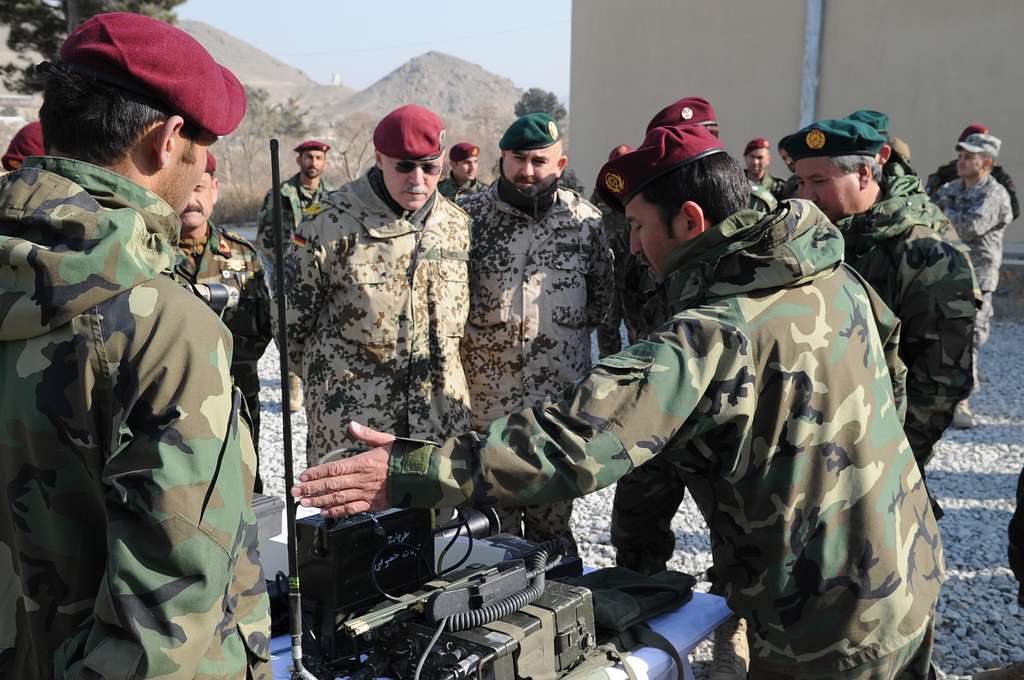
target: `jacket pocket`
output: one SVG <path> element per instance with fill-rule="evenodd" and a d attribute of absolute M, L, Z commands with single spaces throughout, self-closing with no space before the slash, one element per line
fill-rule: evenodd
<path fill-rule="evenodd" d="M 503 271 L 474 269 L 472 273 L 471 300 L 469 315 L 469 322 L 474 326 L 486 328 L 505 324 L 509 322 L 511 312 L 510 289 L 508 279 Z"/>
<path fill-rule="evenodd" d="M 470 304 L 469 271 L 468 254 L 464 252 L 448 251 L 443 251 L 439 269 L 440 277 L 443 283 L 443 300 L 439 310 L 443 317 L 442 324 L 446 337 L 462 337 L 469 314 Z"/>
<path fill-rule="evenodd" d="M 348 266 L 347 276 L 349 283 L 342 306 L 339 334 L 347 340 L 361 345 L 388 350 L 393 349 L 397 343 L 398 319 L 402 306 L 402 282 L 397 277 L 402 274 L 389 271 L 385 263 L 353 263 Z"/>
<path fill-rule="evenodd" d="M 551 302 L 551 319 L 557 324 L 570 329 L 580 329 L 585 327 L 587 321 L 586 308 L 587 300 L 586 277 L 586 262 L 580 252 L 563 253 L 549 272 L 550 279 L 545 287 L 547 299 Z"/>

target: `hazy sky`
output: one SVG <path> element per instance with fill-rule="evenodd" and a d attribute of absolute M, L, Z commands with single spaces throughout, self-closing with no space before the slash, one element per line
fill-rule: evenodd
<path fill-rule="evenodd" d="M 412 2 L 408 0 L 188 0 L 175 10 L 179 18 L 203 21 L 252 44 L 284 62 L 301 69 L 315 80 L 326 84 L 336 72 L 344 84 L 357 89 L 363 89 L 409 59 L 429 51 L 440 51 L 474 62 L 492 72 L 512 79 L 520 88 L 543 87 L 568 100 L 570 69 L 571 0 L 519 0 L 511 2 L 440 0 Z"/>

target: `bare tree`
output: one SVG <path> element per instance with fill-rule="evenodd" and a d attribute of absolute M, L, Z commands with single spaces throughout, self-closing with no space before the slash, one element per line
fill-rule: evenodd
<path fill-rule="evenodd" d="M 372 138 L 375 122 L 372 116 L 366 112 L 360 111 L 352 114 L 339 121 L 333 128 L 334 136 L 337 141 L 336 150 L 340 174 L 343 182 L 349 182 L 360 176 L 372 163 L 374 158 Z"/>

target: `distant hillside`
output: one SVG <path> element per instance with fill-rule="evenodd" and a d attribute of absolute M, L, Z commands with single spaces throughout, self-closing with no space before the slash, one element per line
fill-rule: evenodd
<path fill-rule="evenodd" d="M 230 69 L 244 84 L 265 89 L 270 92 L 272 99 L 277 101 L 296 96 L 303 96 L 312 91 L 324 90 L 332 98 L 340 100 L 348 98 L 355 91 L 344 86 L 321 86 L 299 69 L 286 64 L 248 43 L 214 27 L 199 21 L 185 20 L 177 24 L 201 43 L 217 61 Z"/>
<path fill-rule="evenodd" d="M 414 103 L 428 107 L 442 116 L 464 117 L 485 104 L 511 113 L 522 92 L 507 78 L 489 72 L 478 65 L 440 52 L 430 52 L 408 61 L 372 85 L 352 96 L 343 107 L 348 111 L 364 110 L 374 114 L 382 114 L 403 104 Z"/>

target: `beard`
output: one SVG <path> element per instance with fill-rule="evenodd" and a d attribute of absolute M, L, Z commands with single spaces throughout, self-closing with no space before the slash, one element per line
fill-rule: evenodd
<path fill-rule="evenodd" d="M 555 180 L 543 181 L 535 179 L 531 179 L 523 176 L 518 176 L 513 181 L 515 188 L 525 196 L 534 197 L 538 196 L 544 192 Z"/>

